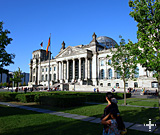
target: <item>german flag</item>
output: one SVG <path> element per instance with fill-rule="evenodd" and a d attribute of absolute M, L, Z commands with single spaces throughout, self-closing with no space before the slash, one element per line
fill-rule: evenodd
<path fill-rule="evenodd" d="M 50 45 L 50 38 L 49 36 L 48 44 L 46 50 L 46 56 L 48 54 L 48 50 Z"/>
<path fill-rule="evenodd" d="M 42 48 L 43 46 L 43 40 L 40 45 L 41 45 Z"/>

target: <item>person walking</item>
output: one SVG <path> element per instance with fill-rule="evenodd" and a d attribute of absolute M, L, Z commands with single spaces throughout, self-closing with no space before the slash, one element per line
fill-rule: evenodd
<path fill-rule="evenodd" d="M 104 125 L 105 125 L 109 126 L 105 129 L 105 132 L 103 129 L 104 134 L 103 132 L 103 135 L 120 135 L 120 131 L 118 129 L 118 125 L 116 120 L 117 118 L 117 114 L 115 109 L 112 109 L 110 113 L 102 119 L 101 123 Z M 108 120 L 107 120 L 110 116 L 112 118 Z"/>
<path fill-rule="evenodd" d="M 110 92 L 109 92 L 107 93 L 106 94 L 106 100 L 108 103 L 109 104 L 105 107 L 103 115 L 101 116 L 101 120 L 109 114 L 110 114 L 111 110 L 115 109 L 114 110 L 117 115 L 116 120 L 116 121 L 118 125 L 118 129 L 119 129 L 122 134 L 122 131 L 124 135 L 127 131 L 125 128 L 125 126 L 123 122 L 122 117 L 121 118 L 120 114 L 117 104 L 118 103 L 116 99 L 115 97 L 114 99 L 114 95 Z M 108 135 L 104 133 L 107 131 L 106 130 L 108 127 L 108 125 L 104 124 L 103 123 L 104 128 L 103 129 L 103 135 Z M 106 121 L 111 119 L 111 116 L 109 115 L 106 120 Z"/>

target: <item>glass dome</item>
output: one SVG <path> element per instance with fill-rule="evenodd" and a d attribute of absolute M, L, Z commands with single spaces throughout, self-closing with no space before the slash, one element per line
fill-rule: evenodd
<path fill-rule="evenodd" d="M 116 41 L 111 38 L 105 36 L 101 36 L 96 38 L 99 44 L 107 48 L 116 47 L 114 46 L 118 43 Z"/>

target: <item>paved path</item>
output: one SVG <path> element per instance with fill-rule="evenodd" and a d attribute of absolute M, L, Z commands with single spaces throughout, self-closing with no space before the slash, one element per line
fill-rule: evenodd
<path fill-rule="evenodd" d="M 99 123 L 101 122 L 100 118 L 86 116 L 75 114 L 66 113 L 62 112 L 53 111 L 46 109 L 35 108 L 21 105 L 19 105 L 11 103 L 4 102 L 0 102 L 1 105 L 5 105 L 7 106 L 14 107 L 22 109 L 29 110 L 42 113 L 46 113 L 52 115 L 60 116 L 68 118 L 70 118 L 83 121 L 87 121 L 93 123 Z M 149 127 L 143 124 L 137 124 L 128 122 L 124 122 L 124 123 L 126 127 L 126 128 L 140 131 L 147 132 L 155 133 L 156 134 L 160 134 L 160 127 L 154 126 L 152 126 L 150 131 L 149 131 Z"/>

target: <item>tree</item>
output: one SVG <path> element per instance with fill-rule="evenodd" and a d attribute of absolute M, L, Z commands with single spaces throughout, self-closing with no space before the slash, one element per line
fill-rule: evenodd
<path fill-rule="evenodd" d="M 19 82 L 19 86 L 22 86 L 21 82 L 20 84 Z"/>
<path fill-rule="evenodd" d="M 18 71 L 13 72 L 13 78 L 10 78 L 10 81 L 15 81 L 13 82 L 17 83 L 17 87 L 18 87 L 18 83 L 21 82 L 21 78 L 25 77 L 22 75 L 22 72 L 18 66 Z"/>
<path fill-rule="evenodd" d="M 10 54 L 6 52 L 6 49 L 7 45 L 11 43 L 12 39 L 13 38 L 10 38 L 6 35 L 11 33 L 9 32 L 11 31 L 5 30 L 3 30 L 3 22 L 0 22 L 0 69 L 1 77 L 2 77 L 2 73 L 7 73 L 7 71 L 8 70 L 4 69 L 4 66 L 9 66 L 9 65 L 14 63 L 13 60 L 15 56 L 14 54 Z M 2 78 L 0 79 L 2 80 Z"/>
<path fill-rule="evenodd" d="M 24 81 L 23 86 L 26 86 L 26 83 Z"/>
<path fill-rule="evenodd" d="M 137 43 L 133 45 L 134 49 L 134 52 L 137 56 L 137 61 L 144 67 L 149 71 L 153 71 L 155 74 L 154 76 L 156 77 L 158 82 L 159 108 L 159 116 L 160 114 L 160 0 L 130 0 L 129 3 L 130 8 L 131 6 L 132 11 L 130 12 L 130 16 L 134 18 L 134 19 L 137 23 L 138 29 L 137 33 L 138 43 Z"/>
<path fill-rule="evenodd" d="M 5 81 L 2 86 L 6 87 L 7 85 L 7 83 Z"/>
<path fill-rule="evenodd" d="M 126 86 L 125 86 L 128 79 L 133 79 L 135 74 L 136 74 L 136 70 L 135 70 L 137 66 L 137 64 L 135 62 L 135 57 L 134 55 L 130 55 L 130 44 L 132 44 L 132 43 L 130 40 L 128 44 L 126 44 L 124 39 L 121 39 L 120 46 L 118 45 L 116 45 L 114 49 L 113 47 L 111 50 L 111 56 L 107 55 L 107 58 L 110 58 L 111 62 L 108 63 L 110 66 L 114 68 L 114 69 L 122 80 L 123 80 L 124 84 L 124 105 L 126 105 Z"/>

